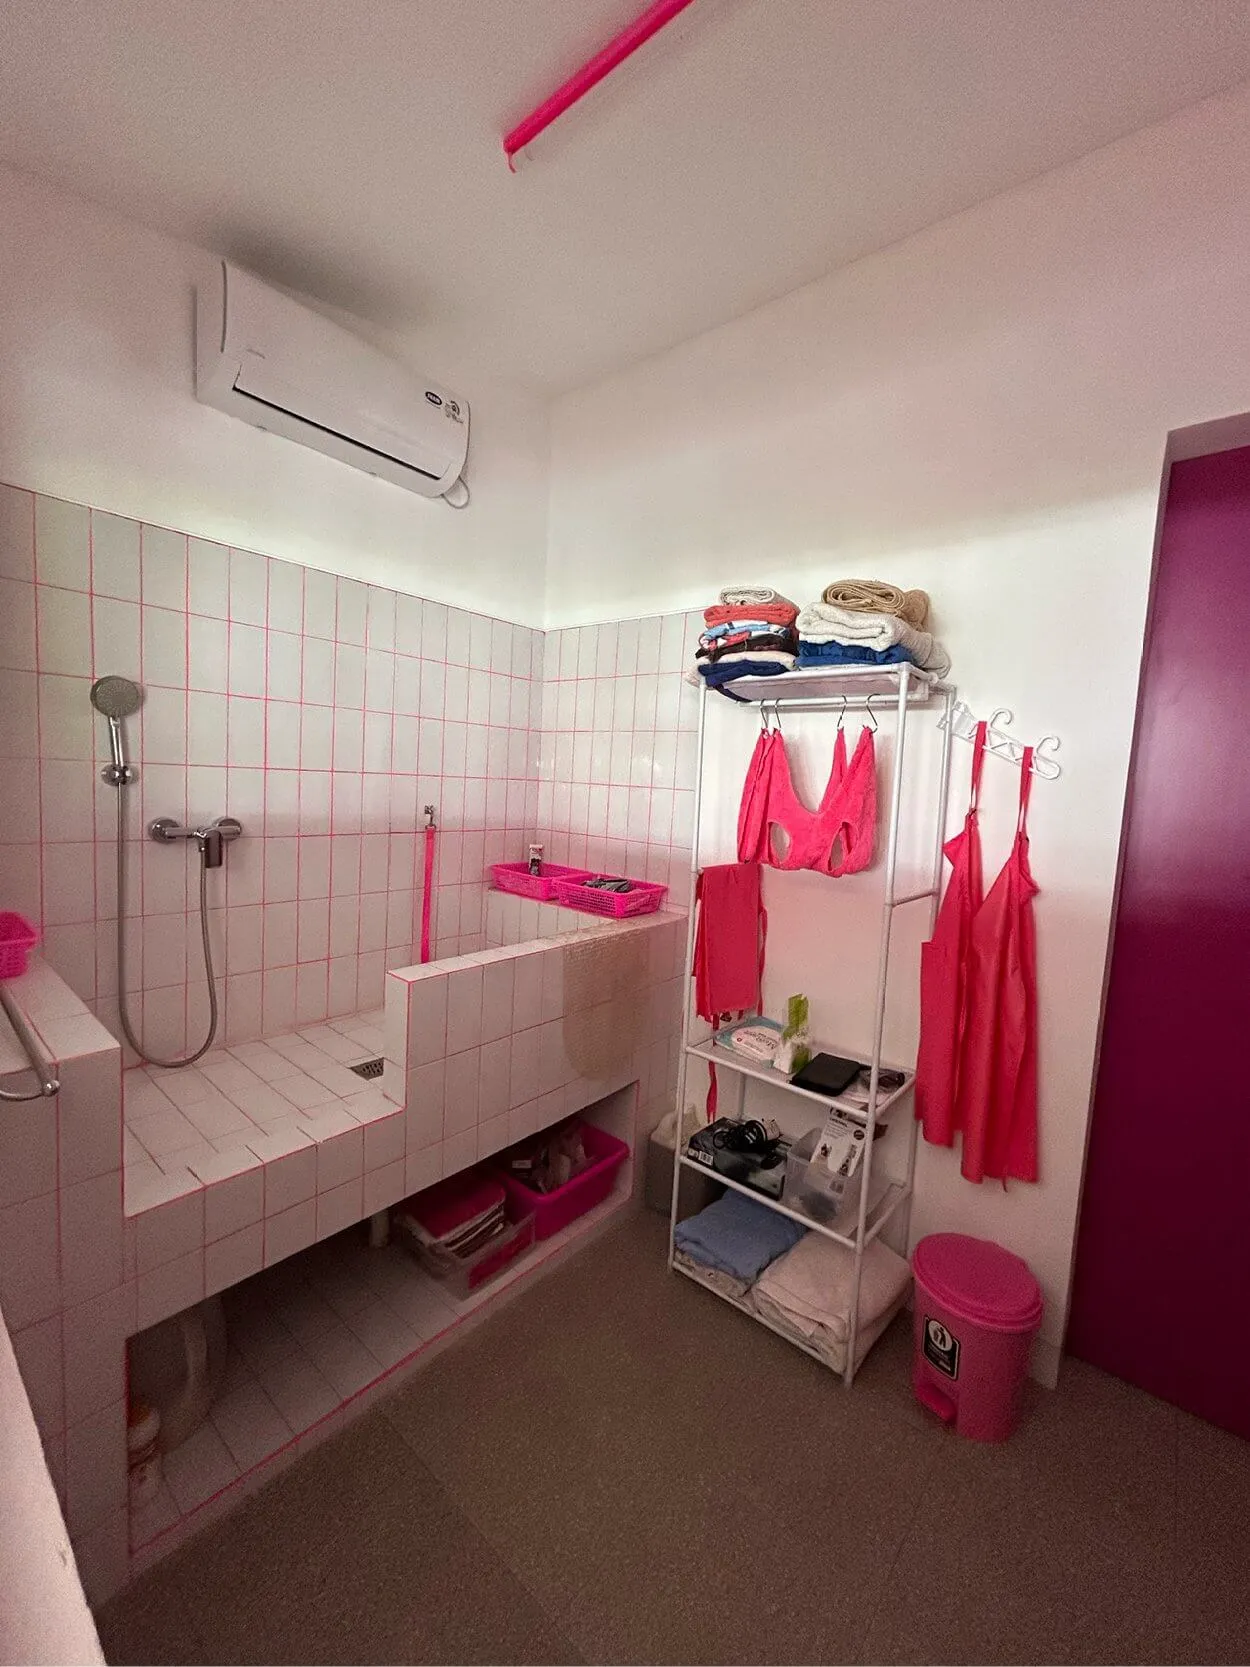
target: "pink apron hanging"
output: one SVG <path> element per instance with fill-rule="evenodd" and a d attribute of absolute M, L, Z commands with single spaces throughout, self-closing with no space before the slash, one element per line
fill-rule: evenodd
<path fill-rule="evenodd" d="M 961 1173 L 977 1183 L 985 1177 L 1037 1181 L 1037 992 L 1035 936 L 1032 900 L 1038 889 L 1030 873 L 1026 823 L 1032 776 L 1033 748 L 1023 749 L 1017 830 L 1010 855 L 971 925 L 967 994 L 968 1021 L 960 1073 L 959 1108 L 964 1132 Z"/>
<path fill-rule="evenodd" d="M 968 971 L 972 925 L 983 899 L 982 856 L 978 823 L 978 809 L 987 727 L 981 722 L 976 730 L 973 752 L 970 801 L 962 831 L 946 843 L 943 849 L 952 871 L 931 938 L 921 949 L 921 1009 L 920 1038 L 915 1089 L 915 1113 L 927 1141 L 950 1147 L 960 1126 L 958 1111 L 961 1061 L 968 1017 Z"/>

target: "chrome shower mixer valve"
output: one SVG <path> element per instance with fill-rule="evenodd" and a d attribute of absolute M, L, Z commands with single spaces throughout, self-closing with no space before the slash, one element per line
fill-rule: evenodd
<path fill-rule="evenodd" d="M 223 816 L 208 824 L 195 828 L 177 824 L 173 818 L 159 818 L 150 823 L 148 829 L 149 837 L 159 842 L 172 842 L 182 839 L 197 841 L 205 867 L 210 869 L 220 867 L 223 859 L 223 845 L 240 837 L 243 831 L 242 825 L 236 818 Z"/>

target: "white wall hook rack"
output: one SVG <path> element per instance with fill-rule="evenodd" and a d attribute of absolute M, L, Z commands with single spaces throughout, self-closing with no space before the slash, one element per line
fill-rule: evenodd
<path fill-rule="evenodd" d="M 1026 744 L 1006 732 L 1006 728 L 1013 720 L 1011 709 L 997 708 L 990 716 L 987 726 L 986 751 L 1015 764 L 1022 762 Z M 1044 780 L 1056 780 L 1062 775 L 1062 767 L 1052 753 L 1061 744 L 1058 735 L 1046 735 L 1035 744 L 1031 773 Z M 949 724 L 952 735 L 967 742 L 973 742 L 979 720 L 963 700 L 956 702 L 950 715 Z M 939 721 L 939 727 L 944 727 L 948 721 L 944 718 Z"/>

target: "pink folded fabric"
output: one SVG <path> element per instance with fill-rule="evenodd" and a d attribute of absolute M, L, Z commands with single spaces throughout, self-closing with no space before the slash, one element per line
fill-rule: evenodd
<path fill-rule="evenodd" d="M 747 862 L 710 866 L 700 873 L 696 889 L 698 916 L 694 954 L 696 1013 L 717 1029 L 730 1018 L 759 1012 L 768 915 L 762 905 L 759 864 Z M 708 1062 L 709 1082 L 706 1110 L 709 1121 L 716 1116 L 717 1086 L 715 1065 Z"/>
<path fill-rule="evenodd" d="M 727 1016 L 759 1011 L 766 915 L 762 905 L 759 863 L 746 862 L 709 866 L 700 873 L 696 893 L 699 908 L 694 963 L 697 1014 L 716 1026 Z"/>
<path fill-rule="evenodd" d="M 749 611 L 752 620 L 785 626 L 792 625 L 797 618 L 799 609 L 793 604 L 783 599 L 776 602 L 752 604 Z M 725 603 L 716 603 L 704 610 L 705 623 L 711 625 L 731 623 L 742 618 L 744 614 L 743 607 Z"/>

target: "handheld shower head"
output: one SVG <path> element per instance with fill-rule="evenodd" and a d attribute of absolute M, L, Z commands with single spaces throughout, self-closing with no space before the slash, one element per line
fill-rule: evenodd
<path fill-rule="evenodd" d="M 132 680 L 116 675 L 106 675 L 93 682 L 90 692 L 90 701 L 96 709 L 112 721 L 132 716 L 143 703 L 143 690 Z"/>
<path fill-rule="evenodd" d="M 142 688 L 132 680 L 116 675 L 107 675 L 96 680 L 90 690 L 90 702 L 109 722 L 112 763 L 101 772 L 103 780 L 117 787 L 129 784 L 134 778 L 134 773 L 126 762 L 121 720 L 131 716 L 139 710 L 144 698 Z"/>

